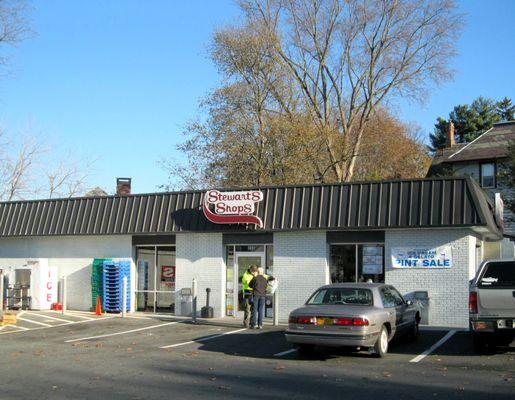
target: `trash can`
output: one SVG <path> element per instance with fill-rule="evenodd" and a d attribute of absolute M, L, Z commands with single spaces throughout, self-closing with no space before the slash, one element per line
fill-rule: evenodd
<path fill-rule="evenodd" d="M 413 294 L 413 302 L 419 306 L 421 319 L 420 324 L 425 325 L 429 325 L 429 300 L 428 291 L 415 291 Z"/>
<path fill-rule="evenodd" d="M 192 290 L 191 288 L 182 288 L 179 293 L 180 297 L 180 315 L 185 316 L 191 316 L 193 307 L 192 305 L 193 301 Z"/>

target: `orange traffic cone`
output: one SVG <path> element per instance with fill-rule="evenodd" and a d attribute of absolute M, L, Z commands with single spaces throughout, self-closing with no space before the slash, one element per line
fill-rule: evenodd
<path fill-rule="evenodd" d="M 96 301 L 96 309 L 95 313 L 97 316 L 102 315 L 102 311 L 101 300 L 100 296 L 98 294 Z"/>

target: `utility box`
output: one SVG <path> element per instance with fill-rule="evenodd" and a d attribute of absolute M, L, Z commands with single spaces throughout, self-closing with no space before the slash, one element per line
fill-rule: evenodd
<path fill-rule="evenodd" d="M 179 293 L 180 301 L 180 315 L 185 316 L 190 316 L 192 315 L 193 305 L 193 298 L 192 289 L 190 288 L 182 288 Z"/>

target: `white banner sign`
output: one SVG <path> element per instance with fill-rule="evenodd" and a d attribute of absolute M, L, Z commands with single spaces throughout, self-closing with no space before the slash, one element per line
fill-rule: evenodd
<path fill-rule="evenodd" d="M 391 256 L 392 266 L 395 268 L 419 268 L 423 269 L 442 268 L 452 268 L 452 251 L 451 246 L 446 245 L 434 248 L 423 248 L 401 247 L 391 249 Z"/>
<path fill-rule="evenodd" d="M 51 304 L 58 301 L 57 296 L 57 284 L 58 280 L 57 275 L 57 267 L 48 265 L 48 259 L 39 259 L 38 262 L 32 263 L 31 282 L 31 308 L 37 310 L 47 310 L 51 308 Z"/>

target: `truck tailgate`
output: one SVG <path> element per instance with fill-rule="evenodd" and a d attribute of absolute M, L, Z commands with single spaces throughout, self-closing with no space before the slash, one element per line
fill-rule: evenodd
<path fill-rule="evenodd" d="M 486 315 L 487 314 L 505 317 L 510 317 L 515 318 L 515 287 L 513 288 L 502 288 L 480 289 L 478 295 L 478 304 L 482 314 Z"/>
<path fill-rule="evenodd" d="M 478 306 L 480 314 L 487 315 L 512 318 L 515 317 L 515 261 L 493 261 L 485 264 L 484 268 L 477 282 L 478 294 Z"/>

